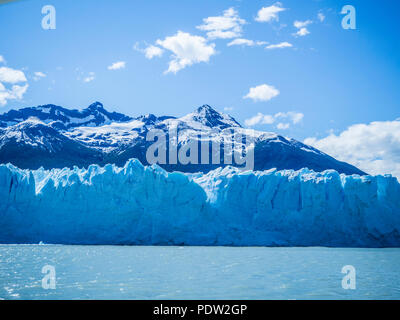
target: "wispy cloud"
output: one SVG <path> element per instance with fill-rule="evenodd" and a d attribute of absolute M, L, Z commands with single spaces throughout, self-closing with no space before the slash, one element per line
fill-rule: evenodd
<path fill-rule="evenodd" d="M 228 43 L 227 46 L 259 46 L 267 44 L 267 42 L 263 41 L 257 41 L 246 39 L 241 38 L 237 38 Z"/>
<path fill-rule="evenodd" d="M 277 129 L 284 130 L 289 129 L 290 125 L 289 123 L 278 123 L 277 128 Z"/>
<path fill-rule="evenodd" d="M 89 72 L 89 75 L 83 78 L 83 82 L 88 83 L 94 80 L 95 78 L 95 73 L 93 72 Z"/>
<path fill-rule="evenodd" d="M 308 25 L 312 23 L 312 21 L 311 20 L 308 20 L 304 21 L 295 21 L 293 26 L 299 30 L 297 32 L 292 35 L 296 36 L 304 36 L 311 33 L 309 31 L 307 28 Z"/>
<path fill-rule="evenodd" d="M 278 2 L 273 5 L 268 7 L 264 7 L 259 10 L 255 19 L 255 21 L 260 22 L 264 22 L 279 21 L 279 13 L 286 10 L 287 9 L 283 8 L 281 3 L 279 2 Z"/>
<path fill-rule="evenodd" d="M 269 45 L 265 48 L 268 49 L 276 49 L 289 48 L 294 46 L 290 43 L 288 42 L 281 42 L 281 43 Z"/>
<path fill-rule="evenodd" d="M 273 116 L 269 115 L 265 115 L 261 113 L 258 113 L 258 114 L 250 118 L 245 120 L 245 125 L 248 126 L 254 126 L 260 124 L 270 124 L 274 123 L 275 120 Z"/>
<path fill-rule="evenodd" d="M 294 22 L 294 26 L 299 29 L 300 29 L 307 26 L 313 22 L 311 20 L 307 20 L 305 21 L 296 21 Z"/>
<path fill-rule="evenodd" d="M 38 81 L 42 78 L 46 77 L 46 74 L 42 72 L 38 71 L 40 72 L 34 72 L 34 76 L 33 77 L 34 81 Z"/>
<path fill-rule="evenodd" d="M 284 113 L 285 112 L 280 112 L 273 115 L 259 113 L 253 117 L 245 120 L 245 126 L 253 126 L 262 124 L 266 124 L 270 125 L 276 123 L 277 123 L 276 128 L 282 130 L 288 129 L 292 123 L 294 125 L 299 123 L 304 119 L 304 114 L 298 112 L 291 111 Z"/>
<path fill-rule="evenodd" d="M 107 67 L 109 71 L 110 70 L 117 70 L 125 68 L 126 64 L 126 62 L 124 61 L 117 61 L 119 62 L 115 62 L 111 64 L 111 65 Z"/>
<path fill-rule="evenodd" d="M 326 16 L 321 12 L 319 12 L 318 15 L 318 19 L 321 23 L 322 22 L 325 20 Z"/>
<path fill-rule="evenodd" d="M 203 24 L 197 27 L 199 30 L 206 31 L 208 39 L 215 39 L 219 38 L 226 39 L 235 38 L 241 36 L 242 30 L 242 25 L 246 23 L 246 21 L 240 18 L 237 11 L 233 8 L 229 8 L 223 12 L 223 16 L 218 16 L 210 17 L 203 19 Z"/>
<path fill-rule="evenodd" d="M 0 56 L 0 63 L 5 63 L 5 60 L 3 56 L 1 54 Z"/>
<path fill-rule="evenodd" d="M 299 36 L 304 36 L 310 34 L 310 33 L 307 28 L 302 28 L 298 30 L 294 35 Z"/>
<path fill-rule="evenodd" d="M 303 120 L 304 116 L 304 114 L 302 113 L 291 111 L 287 112 L 280 112 L 276 114 L 275 113 L 275 118 L 280 119 L 286 119 L 290 120 L 293 124 L 297 124 L 301 122 Z"/>
<path fill-rule="evenodd" d="M 280 94 L 279 90 L 277 89 L 273 86 L 265 84 L 261 84 L 263 85 L 256 86 L 249 89 L 249 93 L 245 96 L 242 98 L 247 99 L 252 99 L 254 102 L 263 101 L 263 102 L 268 101 L 277 96 Z"/>

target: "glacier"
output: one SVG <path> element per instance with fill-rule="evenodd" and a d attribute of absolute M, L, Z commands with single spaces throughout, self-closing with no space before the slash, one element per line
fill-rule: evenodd
<path fill-rule="evenodd" d="M 108 244 L 113 245 L 191 245 L 252 246 L 324 246 L 347 247 L 400 247 L 400 182 L 393 176 L 365 176 L 340 174 L 332 169 L 319 173 L 308 169 L 292 170 L 241 171 L 233 167 L 218 168 L 205 174 L 195 173 L 168 172 L 156 165 L 144 167 L 137 159 L 131 159 L 122 168 L 109 163 L 103 167 L 91 165 L 86 169 L 77 168 L 24 170 L 10 164 L 0 165 L 0 243 Z"/>

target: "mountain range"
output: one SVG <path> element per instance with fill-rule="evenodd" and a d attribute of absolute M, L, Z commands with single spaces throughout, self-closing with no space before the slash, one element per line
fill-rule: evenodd
<path fill-rule="evenodd" d="M 220 141 L 222 150 L 219 156 L 223 161 L 224 139 L 234 131 L 254 140 L 254 170 L 264 170 L 274 168 L 279 170 L 308 168 L 318 172 L 333 168 L 340 173 L 366 175 L 363 171 L 345 162 L 341 162 L 318 150 L 293 139 L 269 132 L 256 131 L 244 128 L 231 116 L 217 111 L 208 105 L 203 105 L 190 114 L 179 118 L 171 116 L 157 116 L 149 114 L 134 118 L 120 113 L 108 112 L 99 101 L 82 110 L 72 110 L 51 104 L 8 111 L 0 116 L 0 163 L 11 163 L 22 169 L 36 169 L 42 166 L 46 169 L 78 166 L 86 167 L 92 164 L 104 165 L 110 162 L 122 167 L 130 158 L 136 158 L 147 166 L 146 152 L 153 141 L 147 141 L 146 136 L 151 129 L 167 134 L 173 129 L 179 133 L 178 148 L 194 141 L 199 141 L 205 137 L 210 141 Z M 160 166 L 169 171 L 196 172 L 208 172 L 224 164 L 178 164 L 161 164 Z"/>

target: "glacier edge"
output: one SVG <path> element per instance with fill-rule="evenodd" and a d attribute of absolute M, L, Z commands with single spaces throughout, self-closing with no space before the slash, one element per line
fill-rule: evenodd
<path fill-rule="evenodd" d="M 9 164 L 0 166 L 0 243 L 33 243 L 84 244 L 151 245 L 221 245 L 244 246 L 325 246 L 356 247 L 400 247 L 400 184 L 394 176 L 349 176 L 330 170 L 319 173 L 307 169 L 278 171 L 273 169 L 260 172 L 242 172 L 232 167 L 220 168 L 205 174 L 170 173 L 157 166 L 144 167 L 137 159 L 131 159 L 122 168 L 110 164 L 103 167 L 92 165 L 85 169 L 22 170 Z"/>

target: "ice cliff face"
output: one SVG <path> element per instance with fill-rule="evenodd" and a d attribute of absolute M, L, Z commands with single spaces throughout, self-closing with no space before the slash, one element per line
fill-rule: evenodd
<path fill-rule="evenodd" d="M 222 168 L 203 174 L 169 173 L 157 166 L 145 167 L 136 160 L 129 160 L 122 169 L 110 164 L 103 167 L 93 165 L 86 169 L 21 170 L 11 165 L 0 165 L 0 243 L 35 243 L 92 244 L 181 245 L 342 246 L 378 247 L 400 245 L 400 185 L 396 178 L 388 176 L 348 176 L 332 171 L 317 173 L 304 169 L 299 171 L 287 170 L 282 171 L 242 172 L 230 167 Z"/>

